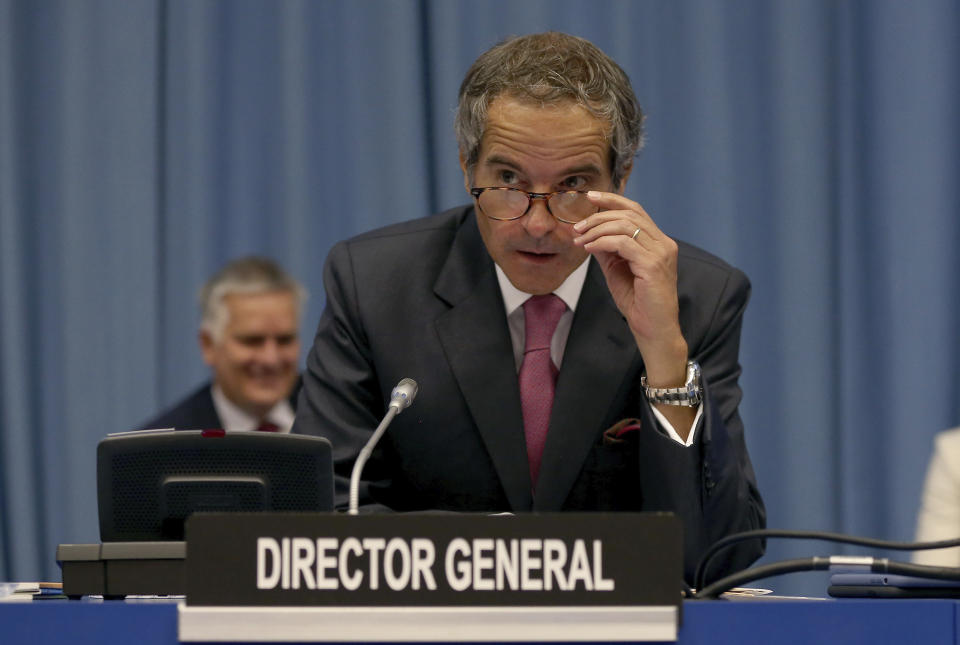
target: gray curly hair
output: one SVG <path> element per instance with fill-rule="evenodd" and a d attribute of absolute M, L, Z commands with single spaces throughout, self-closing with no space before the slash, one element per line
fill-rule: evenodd
<path fill-rule="evenodd" d="M 460 153 L 471 177 L 478 159 L 480 146 L 490 104 L 501 94 L 541 104 L 555 104 L 572 100 L 582 106 L 597 118 L 609 124 L 610 159 L 613 184 L 618 187 L 632 165 L 634 157 L 642 146 L 644 117 L 627 75 L 617 63 L 587 40 L 559 32 L 545 33 L 509 38 L 483 53 L 472 65 L 461 84 L 455 126 Z"/>

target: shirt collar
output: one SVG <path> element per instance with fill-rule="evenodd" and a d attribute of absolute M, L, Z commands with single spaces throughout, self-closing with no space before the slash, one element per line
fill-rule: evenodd
<path fill-rule="evenodd" d="M 252 416 L 231 401 L 223 392 L 219 385 L 214 384 L 211 389 L 214 406 L 223 426 L 223 429 L 229 432 L 240 431 L 251 431 L 257 429 L 261 420 Z M 279 402 L 267 413 L 265 420 L 275 424 L 279 427 L 281 433 L 288 433 L 293 424 L 294 412 L 288 400 L 284 398 Z"/>
<path fill-rule="evenodd" d="M 589 262 L 589 256 L 567 278 L 553 293 L 563 300 L 571 312 L 575 310 L 586 278 Z M 508 317 L 533 295 L 522 291 L 514 286 L 499 265 L 495 264 L 495 268 L 499 285 L 503 297 L 506 313 Z"/>

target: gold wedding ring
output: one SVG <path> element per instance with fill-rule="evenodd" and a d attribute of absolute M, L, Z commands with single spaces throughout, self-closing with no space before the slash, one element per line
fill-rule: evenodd
<path fill-rule="evenodd" d="M 641 227 L 638 227 L 634 232 L 631 237 L 634 241 L 638 238 L 637 237 L 641 231 Z"/>

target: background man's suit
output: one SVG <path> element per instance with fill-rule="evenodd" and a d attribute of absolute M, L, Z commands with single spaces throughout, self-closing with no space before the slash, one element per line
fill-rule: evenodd
<path fill-rule="evenodd" d="M 142 426 L 144 428 L 215 429 L 224 427 L 215 408 L 212 396 L 212 382 L 207 382 L 182 400 Z"/>
<path fill-rule="evenodd" d="M 140 425 L 143 429 L 166 428 L 189 429 L 222 429 L 224 425 L 217 412 L 212 398 L 212 382 L 207 382 L 170 408 L 148 422 Z M 291 404 L 296 411 L 300 384 L 299 380 L 289 398 Z"/>
<path fill-rule="evenodd" d="M 460 207 L 439 215 L 381 229 L 338 244 L 330 253 L 325 271 L 326 305 L 308 361 L 294 432 L 327 436 L 332 442 L 339 483 L 338 504 L 344 505 L 352 462 L 382 416 L 391 389 L 403 376 L 415 379 L 421 388 L 414 404 L 395 419 L 364 471 L 361 501 L 400 511 L 439 509 L 462 511 L 671 510 L 683 518 L 687 576 L 704 548 L 723 535 L 764 525 L 764 510 L 747 453 L 737 407 L 739 398 L 737 354 L 742 313 L 749 294 L 749 282 L 740 272 L 703 251 L 681 242 L 679 264 L 680 323 L 692 356 L 702 363 L 707 404 L 694 446 L 687 449 L 661 433 L 639 387 L 643 364 L 633 337 L 611 297 L 595 260 L 591 264 L 575 314 L 559 374 L 537 489 L 531 491 L 516 367 L 504 307 L 493 265 L 480 236 L 472 207 Z M 728 557 L 723 568 L 747 565 L 763 551 L 759 544 L 746 544 Z M 641 428 L 617 436 L 606 430 L 624 418 L 639 418 Z"/>

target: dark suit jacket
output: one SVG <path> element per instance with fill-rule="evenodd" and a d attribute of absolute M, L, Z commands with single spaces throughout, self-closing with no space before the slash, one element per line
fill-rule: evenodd
<path fill-rule="evenodd" d="M 695 445 L 686 449 L 662 433 L 639 388 L 643 363 L 631 333 L 611 297 L 599 267 L 593 259 L 575 314 L 558 379 L 537 489 L 531 490 L 524 438 L 518 380 L 503 302 L 492 262 L 481 239 L 471 207 L 460 207 L 435 216 L 384 228 L 335 245 L 329 255 L 324 274 L 327 302 L 308 361 L 294 432 L 325 436 L 333 442 L 339 506 L 346 505 L 350 470 L 356 456 L 384 414 L 391 389 L 405 376 L 420 384 L 416 402 L 396 418 L 365 468 L 360 500 L 400 511 L 436 509 L 462 511 L 671 510 L 683 519 L 688 575 L 705 547 L 728 533 L 762 527 L 766 517 L 746 448 L 737 407 L 740 400 L 738 352 L 742 316 L 749 294 L 749 282 L 742 273 L 700 249 L 681 243 L 679 263 L 680 322 L 692 356 L 702 364 L 707 398 Z M 734 550 L 721 565 L 722 570 L 745 566 L 762 553 L 762 544 L 751 543 Z M 604 431 L 623 418 L 638 418 L 641 428 L 614 440 Z"/>
<path fill-rule="evenodd" d="M 223 427 L 222 423 L 217 413 L 212 399 L 211 382 L 207 382 L 188 396 L 146 423 L 140 425 L 143 429 L 163 428 L 196 429 L 219 429 Z"/>
<path fill-rule="evenodd" d="M 216 411 L 212 396 L 212 382 L 207 382 L 199 388 L 173 406 L 139 427 L 145 429 L 165 428 L 188 429 L 223 429 L 223 424 Z M 301 383 L 299 378 L 289 398 L 292 408 L 296 410 Z"/>

